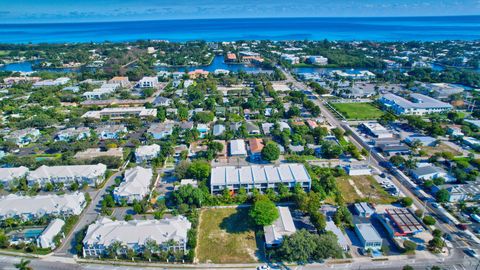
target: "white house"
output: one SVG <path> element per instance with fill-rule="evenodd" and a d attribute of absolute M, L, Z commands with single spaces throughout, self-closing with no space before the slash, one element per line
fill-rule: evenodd
<path fill-rule="evenodd" d="M 29 168 L 22 166 L 21 167 L 11 168 L 0 168 L 0 182 L 3 186 L 4 188 L 8 189 L 11 183 L 22 178 L 26 177 L 29 172 Z"/>
<path fill-rule="evenodd" d="M 127 133 L 127 128 L 123 125 L 104 125 L 106 126 L 101 126 L 96 128 L 95 132 L 100 140 L 114 139 L 118 139 L 122 137 L 123 134 Z"/>
<path fill-rule="evenodd" d="M 238 139 L 236 140 L 234 140 L 230 141 L 230 156 L 235 156 L 246 157 L 247 155 L 246 145 L 244 140 Z"/>
<path fill-rule="evenodd" d="M 75 182 L 80 185 L 84 183 L 88 184 L 90 186 L 95 186 L 101 183 L 105 178 L 105 174 L 107 169 L 106 165 L 100 163 L 95 165 L 76 165 L 54 166 L 49 166 L 43 165 L 30 173 L 27 177 L 28 184 L 32 186 L 37 183 L 42 187 L 49 183 L 55 184 L 62 183 L 66 185 L 70 185 Z"/>
<path fill-rule="evenodd" d="M 137 164 L 143 163 L 147 163 L 158 157 L 158 156 L 160 152 L 160 146 L 156 144 L 151 144 L 153 145 L 146 145 L 138 147 L 135 151 L 135 159 Z"/>
<path fill-rule="evenodd" d="M 167 250 L 180 251 L 187 252 L 188 230 L 191 230 L 191 223 L 183 216 L 175 216 L 177 217 L 159 220 L 142 220 L 120 221 L 113 221 L 107 218 L 103 218 L 90 225 L 87 230 L 83 243 L 83 253 L 84 257 L 95 257 L 103 255 L 107 252 L 108 247 L 115 243 L 120 243 L 122 248 L 116 251 L 119 254 L 125 253 L 127 249 L 132 249 L 137 253 L 142 252 L 149 242 L 153 242 Z"/>
<path fill-rule="evenodd" d="M 153 172 L 151 168 L 146 169 L 139 166 L 134 167 L 125 171 L 124 180 L 119 186 L 114 189 L 113 193 L 115 201 L 118 203 L 122 202 L 123 200 L 130 204 L 136 201 L 141 201 L 150 191 L 150 186 L 151 180 L 153 176 Z"/>
<path fill-rule="evenodd" d="M 139 81 L 138 82 L 136 86 L 138 88 L 156 88 L 158 85 L 159 84 L 158 77 L 144 77 Z"/>
<path fill-rule="evenodd" d="M 55 140 L 58 141 L 65 141 L 80 140 L 85 139 L 90 137 L 91 135 L 90 129 L 87 127 L 79 127 L 77 128 L 69 128 L 59 131 L 56 135 Z"/>
<path fill-rule="evenodd" d="M 60 234 L 65 223 L 66 222 L 61 219 L 57 218 L 52 221 L 51 221 L 47 227 L 42 233 L 37 240 L 38 244 L 41 248 L 49 248 L 53 249 L 57 246 L 56 245 L 54 240 L 57 235 Z"/>
<path fill-rule="evenodd" d="M 30 144 L 28 143 L 36 142 L 40 136 L 40 132 L 38 129 L 34 128 L 24 128 L 26 129 L 17 130 L 12 132 L 8 135 L 3 138 L 7 141 L 15 142 L 14 143 L 21 147 Z"/>
<path fill-rule="evenodd" d="M 46 216 L 67 217 L 73 215 L 79 215 L 86 205 L 86 200 L 84 194 L 79 192 L 70 194 L 60 195 L 49 194 L 47 195 L 39 195 L 31 197 L 29 196 L 22 196 L 11 194 L 0 198 L 0 220 L 8 218 L 18 218 L 24 220 L 30 220 Z"/>
<path fill-rule="evenodd" d="M 264 226 L 265 244 L 266 248 L 276 247 L 280 245 L 283 241 L 283 237 L 294 234 L 296 232 L 296 228 L 293 222 L 293 219 L 291 215 L 290 211 L 288 207 L 283 207 L 279 206 L 277 207 L 279 214 L 278 220 L 275 220 L 273 224 L 268 226 Z"/>
<path fill-rule="evenodd" d="M 151 124 L 147 131 L 150 135 L 151 134 L 154 139 L 159 140 L 166 138 L 168 136 L 172 135 L 174 127 L 174 123 L 154 123 L 156 124 Z"/>

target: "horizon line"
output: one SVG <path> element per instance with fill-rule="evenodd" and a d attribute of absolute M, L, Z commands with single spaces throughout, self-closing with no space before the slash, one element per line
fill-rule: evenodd
<path fill-rule="evenodd" d="M 480 14 L 476 15 L 439 15 L 411 16 L 407 15 L 403 16 L 339 16 L 322 16 L 314 17 L 310 16 L 304 17 L 298 16 L 276 17 L 242 17 L 224 18 L 220 17 L 208 18 L 195 18 L 187 19 L 189 18 L 167 19 L 150 19 L 140 20 L 136 19 L 132 20 L 122 20 L 100 21 L 95 20 L 91 21 L 69 22 L 71 21 L 61 22 L 35 22 L 13 23 L 0 23 L 0 26 L 5 25 L 11 26 L 14 25 L 41 25 L 64 24 L 93 24 L 110 23 L 117 23 L 140 22 L 148 22 L 171 21 L 195 21 L 218 20 L 251 20 L 274 19 L 384 19 L 388 18 L 392 19 L 407 18 L 434 18 L 457 17 L 480 17 Z"/>

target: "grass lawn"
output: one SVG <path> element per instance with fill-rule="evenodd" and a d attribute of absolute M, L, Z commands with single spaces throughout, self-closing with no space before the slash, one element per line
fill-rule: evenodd
<path fill-rule="evenodd" d="M 379 204 L 389 204 L 396 201 L 397 199 L 384 190 L 379 183 L 375 180 L 373 176 L 351 176 L 352 179 L 357 187 L 363 194 L 367 198 L 369 198 L 369 202 Z"/>
<path fill-rule="evenodd" d="M 384 113 L 379 109 L 370 103 L 330 103 L 330 105 L 343 115 L 346 118 L 350 120 L 364 120 L 377 119 L 383 115 Z"/>
<path fill-rule="evenodd" d="M 437 153 L 445 152 L 449 152 L 453 154 L 455 156 L 461 156 L 462 154 L 462 153 L 458 151 L 443 143 L 439 143 L 438 145 L 434 147 L 428 146 L 421 146 L 421 149 L 425 151 L 426 152 L 428 156 L 432 156 Z"/>
<path fill-rule="evenodd" d="M 389 204 L 396 201 L 397 199 L 384 190 L 372 176 L 347 176 L 343 177 L 337 178 L 337 184 L 343 198 L 346 203 L 352 203 L 364 200 L 367 200 L 372 203 L 379 204 Z M 353 181 L 354 187 L 349 181 L 350 178 Z M 360 194 L 355 191 L 358 190 Z"/>
<path fill-rule="evenodd" d="M 200 263 L 252 263 L 257 262 L 257 256 L 260 251 L 256 238 L 253 224 L 248 215 L 249 208 L 222 208 L 218 209 L 204 209 L 201 213 L 198 235 L 197 258 Z"/>

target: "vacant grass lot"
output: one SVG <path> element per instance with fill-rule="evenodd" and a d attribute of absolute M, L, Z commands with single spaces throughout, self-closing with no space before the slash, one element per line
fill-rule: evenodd
<path fill-rule="evenodd" d="M 384 190 L 372 176 L 348 176 L 344 177 L 337 178 L 337 183 L 338 187 L 341 192 L 343 198 L 346 203 L 352 203 L 360 201 L 366 201 L 377 204 L 388 204 L 396 201 L 397 199 Z M 349 180 L 354 183 L 352 185 Z"/>
<path fill-rule="evenodd" d="M 257 242 L 255 236 L 254 226 L 251 221 L 248 215 L 248 208 L 221 208 L 219 209 L 204 209 L 201 213 L 198 236 L 197 258 L 200 263 L 250 263 L 257 262 L 257 256 L 260 250 L 257 246 Z"/>
<path fill-rule="evenodd" d="M 434 147 L 428 146 L 421 146 L 421 149 L 425 151 L 427 154 L 427 156 L 432 156 L 437 153 L 445 152 L 449 152 L 453 154 L 455 156 L 461 156 L 462 154 L 462 153 L 458 151 L 443 143 L 439 143 L 438 145 Z"/>
<path fill-rule="evenodd" d="M 334 108 L 346 118 L 350 120 L 366 120 L 377 119 L 384 114 L 380 109 L 369 103 L 329 103 Z"/>

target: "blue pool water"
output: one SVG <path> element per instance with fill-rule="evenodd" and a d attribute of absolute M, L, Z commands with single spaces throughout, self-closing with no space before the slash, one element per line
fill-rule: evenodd
<path fill-rule="evenodd" d="M 43 230 L 44 229 L 29 229 L 24 231 L 25 238 L 36 238 L 42 234 Z"/>

